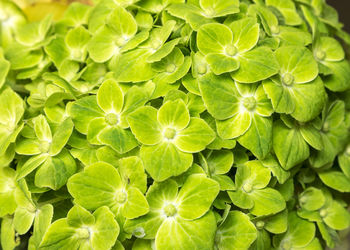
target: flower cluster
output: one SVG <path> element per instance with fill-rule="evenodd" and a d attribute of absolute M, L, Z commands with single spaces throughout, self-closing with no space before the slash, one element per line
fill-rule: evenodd
<path fill-rule="evenodd" d="M 11 250 L 20 244 L 29 249 L 96 249 L 219 250 L 242 249 L 321 249 L 335 246 L 339 240 L 338 231 L 350 228 L 350 215 L 348 211 L 350 186 L 350 64 L 346 50 L 350 45 L 350 35 L 343 31 L 335 10 L 321 0 L 97 0 L 94 6 L 72 3 L 61 19 L 55 20 L 49 15 L 40 21 L 30 22 L 18 7 L 9 0 L 0 0 L 0 208 L 2 249 Z"/>

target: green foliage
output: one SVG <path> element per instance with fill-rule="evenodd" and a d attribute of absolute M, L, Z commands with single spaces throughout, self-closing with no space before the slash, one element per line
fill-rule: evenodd
<path fill-rule="evenodd" d="M 322 0 L 95 0 L 93 5 L 71 3 L 59 21 L 49 15 L 30 23 L 22 12 L 11 0 L 0 0 L 0 248 L 6 250 L 19 249 L 42 250 L 46 249 L 147 250 L 315 249 L 333 248 L 340 242 L 341 230 L 348 230 L 350 226 L 349 200 L 350 186 L 350 87 L 349 35 L 343 31 L 336 12 Z"/>

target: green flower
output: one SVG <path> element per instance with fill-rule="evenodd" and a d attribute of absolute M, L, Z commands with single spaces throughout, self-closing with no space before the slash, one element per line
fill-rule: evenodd
<path fill-rule="evenodd" d="M 124 229 L 139 238 L 150 239 L 155 239 L 155 244 L 157 248 L 163 249 L 169 247 L 173 249 L 212 249 L 214 242 L 214 238 L 216 227 L 216 222 L 214 214 L 210 211 L 208 211 L 219 191 L 219 186 L 217 182 L 206 177 L 202 174 L 193 174 L 188 177 L 179 192 L 177 182 L 170 180 L 153 184 L 149 189 L 146 196 L 150 207 L 149 213 L 137 219 L 126 221 Z"/>
<path fill-rule="evenodd" d="M 278 73 L 278 63 L 272 51 L 266 47 L 256 47 L 259 37 L 259 26 L 253 18 L 245 18 L 226 25 L 215 23 L 205 24 L 199 29 L 197 37 L 197 44 L 198 48 L 205 56 L 206 61 L 210 65 L 210 69 L 217 75 L 228 72 L 232 72 L 231 74 L 232 78 L 239 82 L 250 83 L 266 79 Z"/>
<path fill-rule="evenodd" d="M 114 220 L 114 216 L 108 208 L 104 206 L 99 208 L 92 214 L 80 206 L 76 204 L 68 213 L 66 218 L 59 219 L 52 223 L 47 230 L 39 247 L 42 249 L 57 249 L 68 248 L 77 249 L 81 248 L 90 249 L 94 248 L 103 250 L 111 249 L 117 239 L 119 232 L 119 228 L 118 223 Z"/>
<path fill-rule="evenodd" d="M 52 135 L 52 130 L 46 119 L 42 114 L 32 119 L 33 128 L 29 127 L 25 128 L 31 132 L 26 138 L 25 132 L 21 134 L 25 137 L 17 142 L 15 150 L 17 154 L 31 156 L 20 168 L 17 175 L 17 180 L 20 180 L 38 168 L 35 174 L 35 185 L 39 187 L 49 187 L 52 189 L 56 190 L 65 185 L 68 179 L 76 170 L 76 164 L 73 158 L 69 153 L 65 146 L 73 130 L 73 123 L 69 117 L 65 120 L 56 128 L 54 133 Z M 30 135 L 34 133 L 34 138 Z"/>
<path fill-rule="evenodd" d="M 85 168 L 83 172 L 77 173 L 70 178 L 67 184 L 68 189 L 70 193 L 74 198 L 76 203 L 84 207 L 84 208 L 94 210 L 102 206 L 108 206 L 113 213 L 122 221 L 126 218 L 131 219 L 138 217 L 145 214 L 149 211 L 149 206 L 146 199 L 143 194 L 146 190 L 146 176 L 144 172 L 143 166 L 139 158 L 136 157 L 122 158 L 120 161 L 118 170 L 110 164 L 102 162 L 95 163 Z"/>
<path fill-rule="evenodd" d="M 192 164 L 193 160 L 192 154 L 203 150 L 208 144 L 214 140 L 215 136 L 213 131 L 204 120 L 195 117 L 191 117 L 185 103 L 180 99 L 173 101 L 167 101 L 161 106 L 159 110 L 149 106 L 141 107 L 129 115 L 128 120 L 131 130 L 139 142 L 143 144 L 140 150 L 140 154 L 141 158 L 144 163 L 146 171 L 157 181 L 162 181 L 170 177 L 179 175 L 186 171 Z"/>
<path fill-rule="evenodd" d="M 91 144 L 104 145 L 110 146 L 119 153 L 122 154 L 131 150 L 137 146 L 137 142 L 130 130 L 128 129 L 129 125 L 126 119 L 132 111 L 145 104 L 148 99 L 148 95 L 141 88 L 136 86 L 131 88 L 124 94 L 118 84 L 114 80 L 110 79 L 104 82 L 100 87 L 96 96 L 89 96 L 82 98 L 75 102 L 69 107 L 68 112 L 72 118 L 78 131 L 87 135 L 87 139 Z"/>
<path fill-rule="evenodd" d="M 202 96 L 204 102 L 207 107 L 208 111 L 216 120 L 216 125 L 218 134 L 221 138 L 226 139 L 238 138 L 238 142 L 245 147 L 249 149 L 259 158 L 264 158 L 271 148 L 272 140 L 272 118 L 269 118 L 273 112 L 270 100 L 267 97 L 261 85 L 253 84 L 248 85 L 235 82 L 227 76 L 217 76 L 210 74 L 199 79 L 199 86 Z"/>
<path fill-rule="evenodd" d="M 301 122 L 306 122 L 312 120 L 321 112 L 322 108 L 325 104 L 326 99 L 326 95 L 322 80 L 318 77 L 318 68 L 317 63 L 314 59 L 311 52 L 307 48 L 298 46 L 285 46 L 277 49 L 275 53 L 281 69 L 279 75 L 263 82 L 264 89 L 271 100 L 274 110 L 279 113 L 291 114 L 292 117 Z"/>
<path fill-rule="evenodd" d="M 235 191 L 229 191 L 228 193 L 233 203 L 237 206 L 243 209 L 249 209 L 250 213 L 257 216 L 262 216 L 275 214 L 281 211 L 286 208 L 286 203 L 283 197 L 277 190 L 267 186 L 271 179 L 271 174 L 269 169 L 265 167 L 258 161 L 249 161 L 242 165 L 238 166 L 237 172 L 235 177 L 236 189 Z"/>

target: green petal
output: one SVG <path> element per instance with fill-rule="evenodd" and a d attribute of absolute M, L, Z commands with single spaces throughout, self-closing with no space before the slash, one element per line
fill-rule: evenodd
<path fill-rule="evenodd" d="M 69 139 L 73 131 L 73 127 L 74 127 L 72 120 L 68 118 L 61 124 L 59 126 L 55 132 L 53 136 L 53 137 L 49 152 L 50 156 L 54 156 L 60 153 L 63 147 L 65 146 Z"/>
<path fill-rule="evenodd" d="M 111 165 L 103 162 L 99 162 L 85 168 L 83 172 L 78 173 L 72 176 L 68 181 L 67 186 L 70 193 L 74 198 L 76 203 L 88 209 L 95 209 L 102 206 L 106 205 L 110 207 L 114 213 L 121 204 L 118 203 L 115 198 L 117 190 L 122 188 L 121 178 L 117 170 Z"/>
<path fill-rule="evenodd" d="M 37 137 L 40 141 L 51 142 L 52 140 L 52 136 L 50 127 L 45 117 L 46 116 L 40 115 L 33 119 L 34 127 L 35 132 Z"/>
<path fill-rule="evenodd" d="M 207 163 L 210 171 L 212 175 L 217 175 L 226 174 L 231 168 L 233 164 L 234 160 L 234 156 L 232 152 L 228 150 L 216 150 L 211 153 L 207 159 Z"/>
<path fill-rule="evenodd" d="M 157 145 L 151 146 L 142 146 L 141 149 L 140 154 L 146 170 L 154 180 L 158 181 L 162 181 L 172 176 L 176 176 L 181 174 L 187 170 L 192 164 L 193 158 L 192 154 L 182 152 L 177 149 L 176 146 L 171 143 L 164 142 Z"/>
<path fill-rule="evenodd" d="M 58 189 L 65 185 L 69 177 L 76 172 L 76 164 L 73 157 L 69 153 L 67 149 L 63 149 L 57 156 L 47 158 L 40 167 L 37 171 L 35 175 L 35 185 L 38 187 L 48 187 L 54 190 Z"/>
<path fill-rule="evenodd" d="M 320 209 L 324 204 L 326 200 L 326 199 L 322 191 L 319 189 L 312 187 L 310 187 L 306 189 L 299 195 L 299 202 L 302 208 L 306 209 L 307 210 L 312 211 Z"/>
<path fill-rule="evenodd" d="M 93 215 L 88 212 L 87 210 L 82 207 L 78 205 L 75 205 L 74 207 L 70 209 L 67 215 L 67 222 L 69 226 L 76 227 L 80 227 L 86 225 L 91 225 L 95 223 L 95 219 Z"/>
<path fill-rule="evenodd" d="M 228 215 L 223 223 L 219 227 L 216 233 L 215 242 L 217 249 L 248 249 L 250 245 L 254 242 L 257 237 L 257 231 L 253 223 L 251 222 L 249 217 L 245 214 L 239 211 L 231 211 Z"/>
<path fill-rule="evenodd" d="M 249 129 L 251 127 L 252 121 L 252 115 L 248 112 L 244 111 L 240 113 L 239 113 L 228 119 L 223 121 L 217 120 L 216 121 L 217 131 L 219 136 L 223 139 L 233 139 L 245 134 Z"/>
<path fill-rule="evenodd" d="M 104 112 L 108 114 L 110 113 L 119 114 L 121 111 L 123 106 L 124 100 L 124 96 L 121 89 L 118 85 L 114 80 L 105 80 L 107 81 L 103 82 L 99 89 L 97 93 L 97 102 L 99 106 Z"/>
<path fill-rule="evenodd" d="M 26 176 L 32 172 L 42 164 L 49 156 L 46 154 L 40 154 L 36 156 L 34 156 L 32 157 L 25 162 L 23 166 L 19 169 L 17 177 L 17 179 L 20 179 Z"/>
<path fill-rule="evenodd" d="M 252 209 L 249 209 L 251 213 L 257 216 L 262 216 L 266 215 L 275 214 L 285 209 L 286 205 L 285 201 L 283 197 L 277 190 L 270 188 L 264 188 L 266 189 L 256 190 L 252 191 L 249 195 L 254 201 L 254 205 Z"/>
<path fill-rule="evenodd" d="M 120 230 L 118 224 L 114 218 L 114 214 L 106 207 L 100 207 L 92 214 L 95 218 L 95 223 L 93 227 L 95 232 L 92 234 L 91 241 L 91 248 L 100 249 L 110 249 L 115 243 L 117 239 Z"/>
<path fill-rule="evenodd" d="M 92 60 L 99 63 L 105 62 L 112 58 L 112 57 L 115 53 L 119 53 L 119 48 L 112 40 L 116 38 L 115 37 L 112 32 L 108 27 L 103 27 L 99 30 L 98 30 L 90 40 L 87 46 L 87 50 Z"/>
<path fill-rule="evenodd" d="M 196 219 L 204 215 L 208 211 L 214 200 L 218 194 L 220 189 L 219 184 L 215 181 L 206 177 L 205 175 L 199 174 L 193 174 L 187 178 L 178 195 L 176 202 L 178 205 L 178 213 L 183 219 L 190 220 Z"/>
<path fill-rule="evenodd" d="M 244 18 L 237 21 L 232 22 L 229 26 L 233 34 L 233 43 L 237 48 L 240 53 L 251 50 L 257 43 L 259 39 L 259 25 L 254 18 Z"/>
<path fill-rule="evenodd" d="M 124 183 L 128 183 L 129 185 L 137 188 L 143 193 L 145 193 L 147 189 L 147 175 L 145 174 L 144 169 L 142 162 L 140 158 L 136 156 L 131 156 L 129 157 L 125 157 L 119 160 L 118 164 L 119 166 L 119 170 L 121 177 L 124 182 Z"/>
<path fill-rule="evenodd" d="M 176 134 L 174 143 L 181 151 L 186 152 L 192 153 L 201 151 L 205 149 L 205 147 L 213 141 L 215 137 L 215 133 L 214 132 L 205 121 L 199 118 L 190 118 L 190 122 L 186 128 L 180 131 Z"/>
<path fill-rule="evenodd" d="M 267 0 L 266 3 L 266 5 L 275 7 L 276 8 L 280 11 L 284 18 L 285 23 L 288 25 L 300 25 L 302 22 L 302 20 L 300 16 L 299 16 L 295 6 L 294 2 L 290 0 L 280 1 L 282 0 Z"/>
<path fill-rule="evenodd" d="M 309 121 L 313 119 L 320 114 L 325 104 L 327 97 L 325 89 L 322 80 L 318 77 L 313 81 L 309 83 L 305 84 L 297 84 L 291 88 L 291 94 L 295 104 L 295 110 L 291 115 L 297 120 L 303 122 Z"/>
<path fill-rule="evenodd" d="M 286 74 L 291 74 L 293 77 L 296 84 L 309 82 L 313 80 L 317 77 L 318 73 L 318 68 L 317 63 L 314 59 L 312 54 L 307 48 L 298 46 L 284 46 L 276 50 L 275 54 L 281 68 L 281 72 L 282 78 Z"/>
<path fill-rule="evenodd" d="M 230 1 L 220 0 L 200 0 L 199 2 L 200 6 L 204 11 L 205 15 L 211 17 L 217 17 L 224 16 L 237 13 L 239 12 L 239 1 L 237 0 Z"/>
<path fill-rule="evenodd" d="M 149 50 L 141 49 L 136 49 L 123 54 L 119 57 L 114 65 L 111 65 L 111 69 L 114 71 L 117 82 L 136 82 L 147 81 L 151 79 L 155 76 L 155 72 L 151 69 L 151 64 L 147 63 L 146 60 L 150 54 Z"/>
<path fill-rule="evenodd" d="M 344 59 L 345 55 L 344 51 L 341 45 L 335 38 L 329 37 L 320 37 L 319 41 L 316 42 L 316 45 L 314 51 L 314 56 L 318 59 L 322 61 L 340 61 Z"/>
<path fill-rule="evenodd" d="M 135 20 L 133 16 L 125 9 L 123 7 L 117 6 L 110 14 L 107 19 L 107 26 L 119 37 L 124 39 L 125 43 L 132 37 L 136 34 L 137 30 L 137 25 Z M 122 45 L 124 44 L 119 44 Z"/>
<path fill-rule="evenodd" d="M 304 140 L 300 132 L 295 128 L 290 129 L 283 124 L 281 120 L 274 123 L 273 132 L 273 148 L 279 161 L 284 169 L 288 170 L 307 159 L 309 156 L 309 148 L 307 144 Z"/>
<path fill-rule="evenodd" d="M 268 78 L 278 73 L 279 69 L 278 63 L 273 53 L 269 48 L 265 47 L 258 47 L 252 50 L 238 55 L 237 59 L 240 64 L 240 68 L 236 71 L 231 73 L 232 78 L 238 82 L 247 83 L 252 83 L 260 81 Z"/>
<path fill-rule="evenodd" d="M 120 154 L 123 154 L 130 151 L 138 145 L 136 140 L 134 136 L 131 132 L 131 131 L 127 129 L 123 129 L 118 126 L 113 126 L 115 127 L 108 127 L 99 133 L 97 137 L 100 142 L 102 143 L 110 146 Z"/>
<path fill-rule="evenodd" d="M 326 214 L 324 218 L 323 219 L 326 224 L 327 225 L 332 228 L 336 230 L 343 230 L 349 227 L 350 223 L 350 215 L 348 211 L 338 202 L 336 201 L 332 201 L 331 205 L 327 208 L 326 209 Z"/>
<path fill-rule="evenodd" d="M 17 154 L 26 155 L 36 155 L 41 153 L 39 142 L 38 140 L 34 139 L 24 139 L 22 140 L 17 142 L 15 150 Z"/>
<path fill-rule="evenodd" d="M 122 209 L 122 213 L 124 217 L 128 219 L 132 219 L 141 216 L 149 212 L 149 206 L 147 200 L 139 189 L 134 187 L 130 187 L 127 191 L 127 200 L 125 204 Z"/>
<path fill-rule="evenodd" d="M 97 117 L 101 117 L 103 116 L 103 112 L 99 107 L 96 100 L 96 96 L 87 96 L 89 97 L 84 97 L 75 102 L 68 108 L 68 112 L 74 123 L 76 129 L 81 133 L 86 134 L 88 129 L 88 126 L 91 120 L 95 119 Z"/>
<path fill-rule="evenodd" d="M 295 100 L 293 99 L 292 92 L 290 88 L 285 88 L 280 82 L 272 80 L 268 79 L 270 80 L 267 80 L 263 81 L 263 87 L 266 93 L 270 99 L 273 107 L 276 112 L 280 113 L 291 114 L 295 109 Z"/>
<path fill-rule="evenodd" d="M 135 111 L 130 114 L 127 119 L 130 126 L 132 133 L 136 136 L 137 140 L 144 144 L 149 145 L 154 145 L 159 143 L 162 139 L 161 129 L 159 124 L 157 120 L 157 111 L 155 108 L 146 106 L 139 108 Z"/>
<path fill-rule="evenodd" d="M 169 127 L 175 129 L 176 131 L 181 130 L 187 127 L 190 121 L 190 117 L 189 112 L 185 104 L 182 100 L 178 99 L 179 100 L 172 101 L 168 101 L 163 104 L 159 110 L 157 115 L 158 123 L 165 128 Z"/>
<path fill-rule="evenodd" d="M 228 27 L 222 24 L 214 23 L 209 23 L 211 24 L 206 24 L 202 25 L 198 32 L 197 37 L 197 44 L 198 48 L 203 54 L 216 53 L 223 53 L 225 49 L 226 45 L 230 45 L 232 42 L 233 37 L 232 32 Z"/>
<path fill-rule="evenodd" d="M 350 192 L 350 179 L 341 172 L 339 171 L 327 171 L 323 172 L 320 172 L 319 175 L 320 178 L 323 183 L 331 188 L 336 190 L 340 192 Z"/>
<path fill-rule="evenodd" d="M 249 128 L 243 135 L 238 138 L 238 142 L 243 146 L 251 151 L 257 158 L 262 159 L 270 152 L 272 145 L 272 119 L 270 118 L 261 117 L 255 114 L 251 120 L 251 124 Z"/>
<path fill-rule="evenodd" d="M 157 233 L 155 243 L 157 249 L 164 249 L 168 248 L 173 249 L 181 249 L 186 250 L 199 249 L 208 250 L 213 248 L 215 231 L 216 231 L 216 222 L 215 217 L 211 211 L 204 216 L 196 220 L 184 220 L 178 217 L 176 220 L 167 220 L 163 222 Z"/>
<path fill-rule="evenodd" d="M 218 54 L 210 53 L 206 57 L 205 56 L 206 60 L 210 66 L 212 71 L 217 75 L 219 75 L 227 72 L 231 72 L 237 70 L 239 67 L 239 63 L 235 58 L 226 56 L 227 55 L 222 54 Z"/>
<path fill-rule="evenodd" d="M 326 87 L 332 91 L 344 91 L 348 89 L 349 89 L 349 85 L 347 83 L 349 82 L 350 78 L 350 73 L 349 75 L 350 69 L 350 63 L 346 60 L 344 60 L 340 62 L 324 62 L 324 66 L 325 65 L 334 73 L 324 78 L 324 83 Z"/>
<path fill-rule="evenodd" d="M 277 236 L 275 240 L 276 240 L 276 244 L 278 242 L 280 248 L 290 247 L 297 248 L 301 248 L 307 246 L 314 238 L 316 229 L 314 223 L 302 219 L 295 213 L 297 212 L 292 212 L 288 214 L 288 229 L 286 233 L 282 235 Z"/>
<path fill-rule="evenodd" d="M 207 108 L 209 113 L 216 119 L 223 120 L 231 117 L 239 112 L 240 108 L 240 104 L 238 99 L 239 95 L 233 80 L 226 76 L 216 76 L 213 74 L 209 74 L 199 79 L 199 88 L 204 102 Z"/>

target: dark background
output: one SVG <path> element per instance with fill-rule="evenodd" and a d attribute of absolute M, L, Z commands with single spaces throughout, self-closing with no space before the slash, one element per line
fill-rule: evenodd
<path fill-rule="evenodd" d="M 327 0 L 326 2 L 335 8 L 336 8 L 339 14 L 339 18 L 340 20 L 344 25 L 344 29 L 348 32 L 350 33 L 350 0 Z"/>

